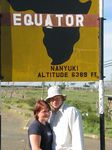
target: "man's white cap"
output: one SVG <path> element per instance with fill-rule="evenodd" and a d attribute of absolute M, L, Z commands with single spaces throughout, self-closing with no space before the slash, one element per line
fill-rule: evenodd
<path fill-rule="evenodd" d="M 48 101 L 55 96 L 56 96 L 60 95 L 64 97 L 64 101 L 66 96 L 67 95 L 63 95 L 60 87 L 58 86 L 53 86 L 49 88 L 48 91 L 48 95 L 45 100 Z"/>

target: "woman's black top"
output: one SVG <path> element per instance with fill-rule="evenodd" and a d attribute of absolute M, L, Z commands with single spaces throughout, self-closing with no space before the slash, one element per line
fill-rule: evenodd
<path fill-rule="evenodd" d="M 34 120 L 29 127 L 28 132 L 28 138 L 31 134 L 40 135 L 41 137 L 41 141 L 40 148 L 43 150 L 52 150 L 52 141 L 53 137 L 51 128 L 50 127 L 49 123 L 46 123 L 46 125 L 44 125 L 37 120 Z M 32 150 L 31 145 L 31 143 L 30 145 L 30 149 Z M 29 142 L 30 143 L 30 139 Z"/>

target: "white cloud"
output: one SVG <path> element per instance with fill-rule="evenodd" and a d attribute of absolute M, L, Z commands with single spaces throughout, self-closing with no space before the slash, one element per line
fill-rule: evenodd
<path fill-rule="evenodd" d="M 111 18 L 110 17 L 112 18 L 111 16 L 112 12 L 112 0 L 104 0 L 104 11 L 105 17 L 109 18 L 107 17 Z"/>
<path fill-rule="evenodd" d="M 106 19 L 104 22 L 104 61 L 112 60 L 112 0 L 104 0 L 104 16 Z M 112 80 L 112 66 L 104 68 L 104 75 L 106 76 L 105 80 Z"/>
<path fill-rule="evenodd" d="M 112 59 L 112 21 L 105 21 L 104 32 L 104 52 L 105 56 L 104 54 L 104 59 L 108 60 L 111 59 Z"/>

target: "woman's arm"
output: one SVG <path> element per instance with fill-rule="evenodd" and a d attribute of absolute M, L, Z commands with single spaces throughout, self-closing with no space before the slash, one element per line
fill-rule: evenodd
<path fill-rule="evenodd" d="M 41 136 L 39 135 L 31 134 L 29 138 L 30 138 L 30 142 L 32 149 L 33 150 L 43 150 L 40 148 Z"/>

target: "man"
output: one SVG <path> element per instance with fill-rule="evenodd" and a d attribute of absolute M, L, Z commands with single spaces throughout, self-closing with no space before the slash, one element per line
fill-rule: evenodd
<path fill-rule="evenodd" d="M 64 102 L 66 98 L 66 96 L 62 94 L 60 87 L 56 86 L 53 86 L 48 89 L 48 96 L 46 99 L 47 103 L 48 101 L 52 109 L 52 115 L 50 121 L 51 126 L 53 130 L 53 140 L 52 149 L 55 150 L 84 150 L 84 142 L 82 126 L 82 121 L 81 116 L 79 111 L 74 107 L 69 106 Z"/>

